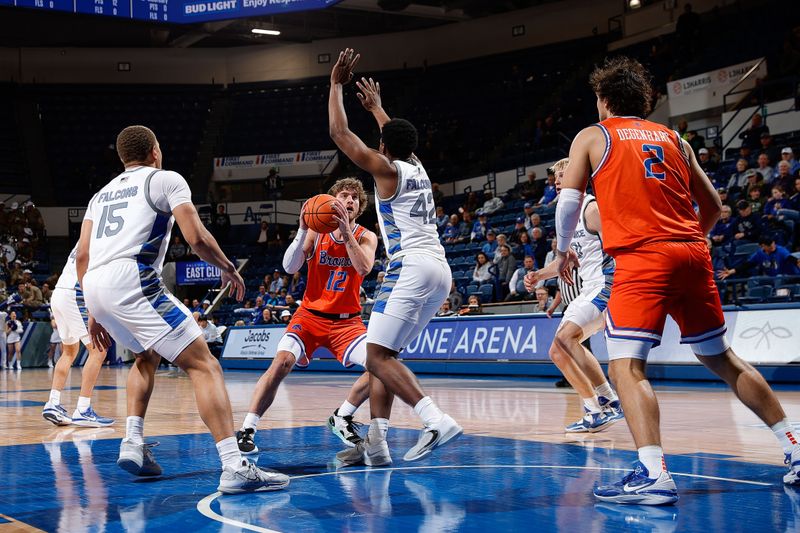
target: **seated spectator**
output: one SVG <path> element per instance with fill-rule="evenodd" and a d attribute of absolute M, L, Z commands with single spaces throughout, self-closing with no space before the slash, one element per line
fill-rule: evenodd
<path fill-rule="evenodd" d="M 728 244 L 733 238 L 733 233 L 736 225 L 736 221 L 732 216 L 732 211 L 730 207 L 726 205 L 723 205 L 721 211 L 721 216 L 709 234 L 711 243 L 715 246 L 722 246 Z"/>
<path fill-rule="evenodd" d="M 240 319 L 234 323 L 234 326 L 238 327 L 242 327 L 246 325 L 245 321 Z"/>
<path fill-rule="evenodd" d="M 536 172 L 532 170 L 527 173 L 526 180 L 516 184 L 511 193 L 512 198 L 516 199 L 531 200 L 537 196 L 539 186 L 536 182 Z"/>
<path fill-rule="evenodd" d="M 520 236 L 527 233 L 527 230 L 525 226 L 525 218 L 520 216 L 516 218 L 515 222 L 515 226 L 511 233 L 510 242 L 516 244 L 520 244 Z"/>
<path fill-rule="evenodd" d="M 773 185 L 777 185 L 786 190 L 791 190 L 794 183 L 794 177 L 790 171 L 791 166 L 788 161 L 780 161 L 777 167 L 777 173 L 772 183 Z"/>
<path fill-rule="evenodd" d="M 535 289 L 535 295 L 536 299 L 533 311 L 535 313 L 547 313 L 550 307 L 553 302 L 553 300 L 549 295 L 548 289 L 542 286 Z"/>
<path fill-rule="evenodd" d="M 434 203 L 437 207 L 443 204 L 444 200 L 444 195 L 440 189 L 439 183 L 433 182 L 431 185 Z"/>
<path fill-rule="evenodd" d="M 492 265 L 487 256 L 484 252 L 479 252 L 476 256 L 476 263 L 473 274 L 473 281 L 480 284 L 489 282 L 492 278 L 492 274 L 489 269 Z"/>
<path fill-rule="evenodd" d="M 746 187 L 748 182 L 747 179 L 748 161 L 744 159 L 738 159 L 736 165 L 736 171 L 731 176 L 727 184 L 727 188 L 729 192 L 737 192 Z"/>
<path fill-rule="evenodd" d="M 750 192 L 754 189 L 759 189 L 763 196 L 765 185 L 760 174 L 753 169 L 749 169 L 746 173 L 747 177 L 747 184 L 744 188 L 742 192 L 742 196 L 746 199 L 750 197 Z"/>
<path fill-rule="evenodd" d="M 463 297 L 457 288 L 455 281 L 452 281 L 451 286 L 451 290 L 449 294 L 447 299 L 451 304 L 451 309 L 459 309 L 463 302 Z"/>
<path fill-rule="evenodd" d="M 42 286 L 41 291 L 43 299 L 45 303 L 49 303 L 52 296 L 52 290 L 50 287 L 49 283 L 45 281 Z"/>
<path fill-rule="evenodd" d="M 752 119 L 751 126 L 740 134 L 739 137 L 743 141 L 742 146 L 754 150 L 760 147 L 760 138 L 763 133 L 769 133 L 769 130 L 767 126 L 763 125 L 763 121 L 762 116 L 757 112 Z"/>
<path fill-rule="evenodd" d="M 765 153 L 762 152 L 757 159 L 757 168 L 754 170 L 761 175 L 761 180 L 767 183 L 771 183 L 774 178 L 776 174 L 775 170 L 769 165 L 770 161 L 769 156 Z"/>
<path fill-rule="evenodd" d="M 222 340 L 215 325 L 210 321 L 208 316 L 204 315 L 199 315 L 197 322 L 203 333 L 203 338 L 207 344 L 217 344 L 222 342 Z"/>
<path fill-rule="evenodd" d="M 269 285 L 269 292 L 272 293 L 278 294 L 283 286 L 283 281 L 280 274 L 280 270 L 276 268 L 273 272 L 272 278 Z"/>
<path fill-rule="evenodd" d="M 494 197 L 493 192 L 487 189 L 488 190 L 484 190 L 484 198 L 485 200 L 482 209 L 488 216 L 500 210 L 504 207 L 503 201 L 498 197 Z"/>
<path fill-rule="evenodd" d="M 529 273 L 535 271 L 535 266 L 533 257 L 530 255 L 525 255 L 523 262 L 523 266 L 515 270 L 509 282 L 509 294 L 506 296 L 505 301 L 519 301 L 525 299 L 531 299 L 533 296 L 526 289 L 524 285 L 524 278 Z"/>
<path fill-rule="evenodd" d="M 183 259 L 187 254 L 188 250 L 186 246 L 182 241 L 180 235 L 174 235 L 167 252 L 167 258 L 171 261 L 177 261 Z"/>
<path fill-rule="evenodd" d="M 498 295 L 500 299 L 504 299 L 509 292 L 509 284 L 513 276 L 516 269 L 516 261 L 511 254 L 510 246 L 506 245 L 501 245 L 498 247 L 499 259 L 495 262 L 497 270 L 497 279 L 500 285 L 500 294 Z"/>
<path fill-rule="evenodd" d="M 489 229 L 486 233 L 486 240 L 480 249 L 490 258 L 494 258 L 495 250 L 497 249 L 498 243 L 496 239 L 496 235 L 494 229 Z"/>
<path fill-rule="evenodd" d="M 386 273 L 383 271 L 378 273 L 376 279 L 376 284 L 373 293 L 372 298 L 377 299 L 380 293 L 381 287 L 385 278 Z"/>
<path fill-rule="evenodd" d="M 555 206 L 557 199 L 557 192 L 555 184 L 555 173 L 552 168 L 548 168 L 547 181 L 542 196 L 535 205 L 533 210 L 540 210 L 549 207 Z"/>
<path fill-rule="evenodd" d="M 459 242 L 460 233 L 459 230 L 459 226 L 460 224 L 458 214 L 454 214 L 449 217 L 449 221 L 447 223 L 443 232 L 443 239 L 445 243 L 453 244 Z"/>
<path fill-rule="evenodd" d="M 513 255 L 517 246 L 510 244 L 506 235 L 501 233 L 496 236 L 497 247 L 493 256 L 492 257 L 492 261 L 496 264 L 498 261 L 500 256 L 499 252 L 499 248 L 503 246 L 508 246 L 511 253 Z"/>
<path fill-rule="evenodd" d="M 462 207 L 463 211 L 471 213 L 475 212 L 478 207 L 478 203 L 477 192 L 473 191 L 468 194 Z"/>
<path fill-rule="evenodd" d="M 756 160 L 756 156 L 752 152 L 751 148 L 745 146 L 741 146 L 739 150 L 738 158 L 746 160 L 748 164 L 748 167 L 754 167 Z"/>
<path fill-rule="evenodd" d="M 781 157 L 782 161 L 786 161 L 790 166 L 790 174 L 795 175 L 800 169 L 800 163 L 794 157 L 792 148 L 787 146 L 781 149 Z"/>
<path fill-rule="evenodd" d="M 773 144 L 773 139 L 769 132 L 763 132 L 760 136 L 760 147 L 757 149 L 759 153 L 765 153 L 768 157 L 770 163 L 774 163 L 780 159 L 780 151 Z"/>
<path fill-rule="evenodd" d="M 263 298 L 267 298 L 267 288 L 264 284 L 260 284 L 258 288 L 258 291 L 257 296 L 259 296 Z"/>
<path fill-rule="evenodd" d="M 192 308 L 191 300 L 188 298 L 184 298 L 182 302 L 185 307 L 191 312 Z"/>
<path fill-rule="evenodd" d="M 687 134 L 686 139 L 695 154 L 699 154 L 698 153 L 700 149 L 705 149 L 705 138 L 698 134 L 696 130 L 690 130 Z"/>
<path fill-rule="evenodd" d="M 201 315 L 206 315 L 208 310 L 211 305 L 211 301 L 207 299 L 206 299 L 202 301 L 201 306 Z"/>
<path fill-rule="evenodd" d="M 523 216 L 525 223 L 526 229 L 530 231 L 530 218 L 534 211 L 534 202 L 526 202 L 523 207 L 524 214 Z"/>
<path fill-rule="evenodd" d="M 703 147 L 698 150 L 698 162 L 703 171 L 710 175 L 712 175 L 716 172 L 718 167 L 718 163 L 711 158 L 708 149 Z"/>
<path fill-rule="evenodd" d="M 491 225 L 488 222 L 488 218 L 485 212 L 480 208 L 476 213 L 478 220 L 473 225 L 470 236 L 470 242 L 480 242 L 485 240 L 487 232 L 491 229 Z"/>
<path fill-rule="evenodd" d="M 533 228 L 531 238 L 531 245 L 533 249 L 533 255 L 537 265 L 543 265 L 547 254 L 551 247 L 544 235 L 541 228 Z"/>
<path fill-rule="evenodd" d="M 306 286 L 306 283 L 301 273 L 299 271 L 294 273 L 289 284 L 289 289 L 288 291 L 296 301 L 301 301 L 303 297 Z"/>
<path fill-rule="evenodd" d="M 436 316 L 441 317 L 453 316 L 454 312 L 451 306 L 450 300 L 448 299 L 443 302 L 441 306 L 439 311 L 437 311 Z"/>
<path fill-rule="evenodd" d="M 722 205 L 727 205 L 732 209 L 735 207 L 729 194 L 727 189 L 723 187 L 716 189 Z"/>
<path fill-rule="evenodd" d="M 462 215 L 462 221 L 459 225 L 459 234 L 456 242 L 470 242 L 473 226 L 474 224 L 472 220 L 472 216 L 470 212 L 465 210 Z"/>
<path fill-rule="evenodd" d="M 781 209 L 791 209 L 791 202 L 785 198 L 784 191 L 779 185 L 774 185 L 771 190 L 772 195 L 764 206 L 763 215 L 765 219 L 775 219 L 777 216 L 777 211 Z"/>
<path fill-rule="evenodd" d="M 280 315 L 280 323 L 284 324 L 288 324 L 291 320 L 292 314 L 289 310 L 283 310 Z"/>
<path fill-rule="evenodd" d="M 22 305 L 30 311 L 36 311 L 45 303 L 40 289 L 34 284 L 30 282 L 18 284 L 18 293 L 22 299 L 21 301 Z"/>
<path fill-rule="evenodd" d="M 272 311 L 269 307 L 265 307 L 260 314 L 253 323 L 255 325 L 264 325 L 277 324 L 278 322 L 274 317 Z"/>
<path fill-rule="evenodd" d="M 800 211 L 800 177 L 794 179 L 794 187 L 792 195 L 789 198 L 792 204 L 792 209 Z"/>
<path fill-rule="evenodd" d="M 435 221 L 439 235 L 443 235 L 444 232 L 450 218 L 445 214 L 443 206 L 437 204 L 436 209 L 436 217 Z"/>
<path fill-rule="evenodd" d="M 718 273 L 719 279 L 725 279 L 737 273 L 741 276 L 751 274 L 774 277 L 780 275 L 786 275 L 793 276 L 800 275 L 800 268 L 798 268 L 797 259 L 784 247 L 776 244 L 774 239 L 770 237 L 762 237 L 759 241 L 760 249 L 753 253 L 744 264 L 736 268 L 727 269 Z"/>
<path fill-rule="evenodd" d="M 541 216 L 537 213 L 532 213 L 529 217 L 527 223 L 526 221 L 526 226 L 528 230 L 529 236 L 532 237 L 532 230 L 537 227 L 542 229 L 544 231 L 541 224 Z"/>
<path fill-rule="evenodd" d="M 202 314 L 202 308 L 201 304 L 199 300 L 195 298 L 195 299 L 192 300 L 192 304 L 189 310 L 193 313 L 197 312 Z"/>
<path fill-rule="evenodd" d="M 270 290 L 271 291 L 268 291 L 267 297 L 264 302 L 266 306 L 271 308 L 277 305 L 278 303 L 278 295 L 279 294 L 274 291 Z"/>
<path fill-rule="evenodd" d="M 523 257 L 529 255 L 533 257 L 534 255 L 534 248 L 531 242 L 530 237 L 527 233 L 528 232 L 524 232 L 519 234 L 520 241 L 517 247 L 515 255 Z"/>
<path fill-rule="evenodd" d="M 750 203 L 753 213 L 759 216 L 763 216 L 764 200 L 762 197 L 761 191 L 762 191 L 760 187 L 754 187 L 748 191 L 748 202 Z"/>
<path fill-rule="evenodd" d="M 483 314 L 482 306 L 480 300 L 478 296 L 473 294 L 469 296 L 468 300 L 468 304 L 466 307 L 459 310 L 459 316 L 468 315 L 479 315 Z"/>

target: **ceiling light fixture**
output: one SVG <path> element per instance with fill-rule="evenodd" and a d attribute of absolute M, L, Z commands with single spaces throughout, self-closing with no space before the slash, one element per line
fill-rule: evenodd
<path fill-rule="evenodd" d="M 281 32 L 277 30 L 264 29 L 258 28 L 254 28 L 250 31 L 255 34 L 269 35 L 273 36 L 277 36 L 281 34 Z"/>
<path fill-rule="evenodd" d="M 641 1 L 639 0 L 629 0 L 629 7 L 633 9 L 637 9 L 637 8 L 641 7 Z"/>

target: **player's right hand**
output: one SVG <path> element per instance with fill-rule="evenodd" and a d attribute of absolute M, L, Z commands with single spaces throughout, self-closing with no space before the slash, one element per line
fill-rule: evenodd
<path fill-rule="evenodd" d="M 530 293 L 534 293 L 535 287 L 539 280 L 537 272 L 533 271 L 528 273 L 524 277 L 523 282 L 526 289 Z"/>
<path fill-rule="evenodd" d="M 221 284 L 224 290 L 229 288 L 228 296 L 239 302 L 243 301 L 245 294 L 245 285 L 242 276 L 234 269 L 230 271 L 223 271 L 221 275 Z"/>
<path fill-rule="evenodd" d="M 87 329 L 94 347 L 101 352 L 105 352 L 111 347 L 112 341 L 110 334 L 106 331 L 104 327 L 95 321 L 94 317 L 90 315 L 89 317 Z"/>
<path fill-rule="evenodd" d="M 338 59 L 332 70 L 330 79 L 332 84 L 337 84 L 346 85 L 352 79 L 354 68 L 360 58 L 360 54 L 356 54 L 354 50 L 350 48 L 347 48 L 340 52 Z"/>
<path fill-rule="evenodd" d="M 363 107 L 370 112 L 382 107 L 380 91 L 380 84 L 375 82 L 372 78 L 367 79 L 362 77 L 360 81 L 356 80 L 356 85 L 361 92 L 357 92 L 357 96 Z"/>
<path fill-rule="evenodd" d="M 302 204 L 299 220 L 299 226 L 301 230 L 308 230 L 309 226 L 305 223 L 304 216 L 305 211 L 308 200 Z"/>

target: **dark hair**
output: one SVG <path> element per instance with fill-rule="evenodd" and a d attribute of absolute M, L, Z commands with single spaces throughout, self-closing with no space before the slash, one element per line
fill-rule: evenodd
<path fill-rule="evenodd" d="M 765 245 L 769 246 L 773 244 L 776 240 L 772 237 L 766 236 L 762 237 L 758 240 L 759 245 Z"/>
<path fill-rule="evenodd" d="M 616 116 L 629 116 L 644 117 L 650 112 L 652 95 L 651 74 L 637 61 L 624 56 L 619 56 L 612 58 L 607 58 L 602 66 L 597 66 L 590 76 L 590 85 L 598 97 L 605 100 L 609 111 Z"/>
<path fill-rule="evenodd" d="M 148 159 L 153 148 L 156 144 L 157 140 L 153 131 L 146 127 L 139 125 L 135 125 L 124 128 L 117 137 L 116 144 L 116 148 L 119 158 L 123 163 L 127 163 L 137 161 L 142 162 Z"/>
<path fill-rule="evenodd" d="M 417 147 L 418 143 L 418 136 L 416 128 L 408 121 L 403 119 L 395 118 L 384 124 L 382 131 L 382 140 L 385 147 L 388 152 L 392 157 L 400 159 L 408 159 Z"/>

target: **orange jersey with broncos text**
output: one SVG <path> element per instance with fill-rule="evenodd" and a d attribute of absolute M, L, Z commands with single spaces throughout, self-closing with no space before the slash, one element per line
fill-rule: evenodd
<path fill-rule="evenodd" d="M 331 314 L 349 314 L 358 313 L 362 310 L 359 295 L 363 278 L 353 267 L 344 242 L 336 240 L 331 233 L 318 235 L 316 239 L 313 254 L 308 260 L 308 279 L 302 303 L 302 307 L 320 312 Z M 358 243 L 366 230 L 357 224 L 353 232 Z"/>
<path fill-rule="evenodd" d="M 635 249 L 650 243 L 669 241 L 705 241 L 693 204 L 690 188 L 691 173 L 689 159 L 680 140 L 678 133 L 662 125 L 635 117 L 613 117 L 596 124 L 604 132 L 606 147 L 602 160 L 592 174 L 593 189 L 600 209 L 604 251 L 612 256 L 619 252 Z"/>

